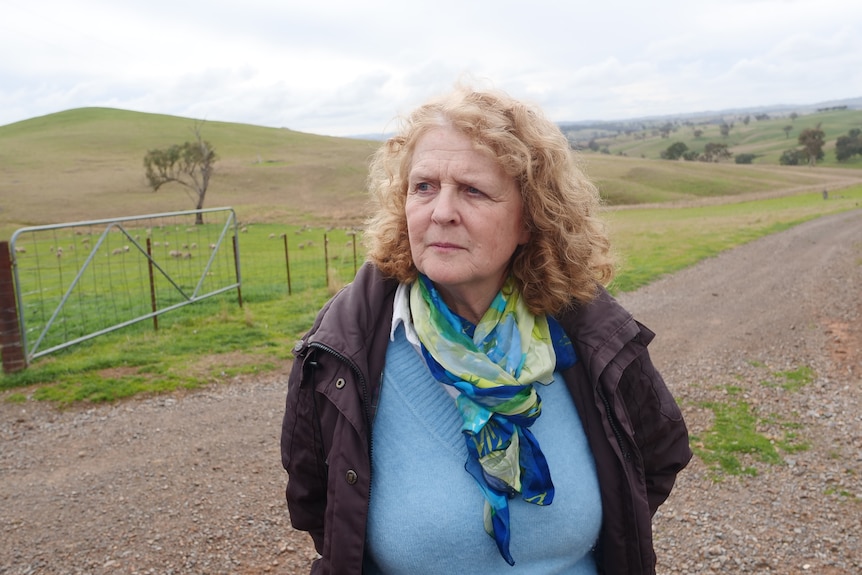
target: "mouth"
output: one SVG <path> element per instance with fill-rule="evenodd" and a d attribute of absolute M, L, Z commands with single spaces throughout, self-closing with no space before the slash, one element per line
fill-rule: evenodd
<path fill-rule="evenodd" d="M 443 250 L 456 250 L 463 249 L 462 247 L 456 244 L 451 243 L 447 242 L 432 242 L 428 245 L 432 248 Z"/>

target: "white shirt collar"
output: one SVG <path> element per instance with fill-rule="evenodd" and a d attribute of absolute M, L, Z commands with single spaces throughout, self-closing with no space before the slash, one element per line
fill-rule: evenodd
<path fill-rule="evenodd" d="M 420 344 L 419 339 L 412 321 L 409 298 L 411 284 L 400 283 L 397 288 L 394 300 L 392 324 L 390 334 L 390 341 L 394 341 L 395 337 L 395 333 L 398 325 L 403 323 L 407 340 L 418 350 L 420 350 Z"/>

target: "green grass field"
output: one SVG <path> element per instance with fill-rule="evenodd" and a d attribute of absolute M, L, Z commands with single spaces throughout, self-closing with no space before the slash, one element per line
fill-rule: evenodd
<path fill-rule="evenodd" d="M 261 373 L 281 369 L 289 362 L 293 342 L 309 326 L 318 308 L 351 277 L 363 257 L 354 233 L 365 214 L 364 176 L 367 158 L 377 144 L 250 126 L 206 123 L 202 131 L 220 155 L 207 205 L 231 205 L 239 219 L 243 307 L 238 305 L 236 292 L 229 292 L 161 316 L 158 331 L 145 321 L 38 359 L 24 372 L 0 375 L 6 401 L 47 400 L 65 403 L 112 400 L 135 394 L 196 387 L 227 380 L 240 373 Z M 847 168 L 792 168 L 768 164 L 752 166 L 674 162 L 595 154 L 583 157 L 585 169 L 598 183 L 611 206 L 605 213 L 621 268 L 611 289 L 629 291 L 739 244 L 825 214 L 858 208 L 862 203 L 862 170 Z M 180 190 L 164 189 L 155 194 L 146 189 L 141 162 L 147 149 L 191 139 L 192 120 L 111 110 L 77 110 L 0 127 L 0 231 L 7 238 L 21 226 L 184 210 L 194 206 Z M 49 279 L 59 269 L 55 298 L 74 272 L 57 264 L 56 247 L 80 241 L 80 237 L 51 238 L 31 249 L 47 263 L 39 266 Z M 114 267 L 102 281 L 121 287 L 122 267 Z M 288 239 L 292 289 L 289 294 L 284 239 Z M 831 197 L 825 202 L 820 191 L 829 188 Z M 114 291 L 127 292 L 132 288 L 118 287 Z"/>

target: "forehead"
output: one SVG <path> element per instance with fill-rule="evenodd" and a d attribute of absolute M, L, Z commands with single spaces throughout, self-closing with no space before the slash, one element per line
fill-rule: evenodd
<path fill-rule="evenodd" d="M 433 127 L 418 137 L 413 150 L 408 168 L 410 174 L 432 170 L 456 171 L 460 173 L 471 174 L 485 174 L 500 177 L 505 177 L 504 171 L 498 160 L 488 151 L 477 146 L 468 135 L 452 127 L 446 126 Z"/>

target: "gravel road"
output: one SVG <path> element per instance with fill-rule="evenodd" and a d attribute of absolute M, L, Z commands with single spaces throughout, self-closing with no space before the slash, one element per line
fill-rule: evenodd
<path fill-rule="evenodd" d="M 732 250 L 619 299 L 658 335 L 650 350 L 681 405 L 698 447 L 715 421 L 707 402 L 748 405 L 758 423 L 757 431 L 779 444 L 795 433 L 792 442 L 808 449 L 779 450 L 783 462 L 770 464 L 742 455 L 743 465 L 756 469 L 756 474 L 721 475 L 697 457 L 680 477 L 674 493 L 654 519 L 660 573 L 856 574 L 862 572 L 862 256 L 862 209 L 816 220 Z M 306 573 L 314 553 L 305 535 L 291 529 L 283 500 L 284 473 L 280 466 L 278 440 L 288 365 L 263 379 L 230 381 L 198 391 L 60 410 L 38 402 L 0 404 L 0 574 L 163 574 Z M 813 371 L 813 380 L 798 388 L 780 374 Z"/>

